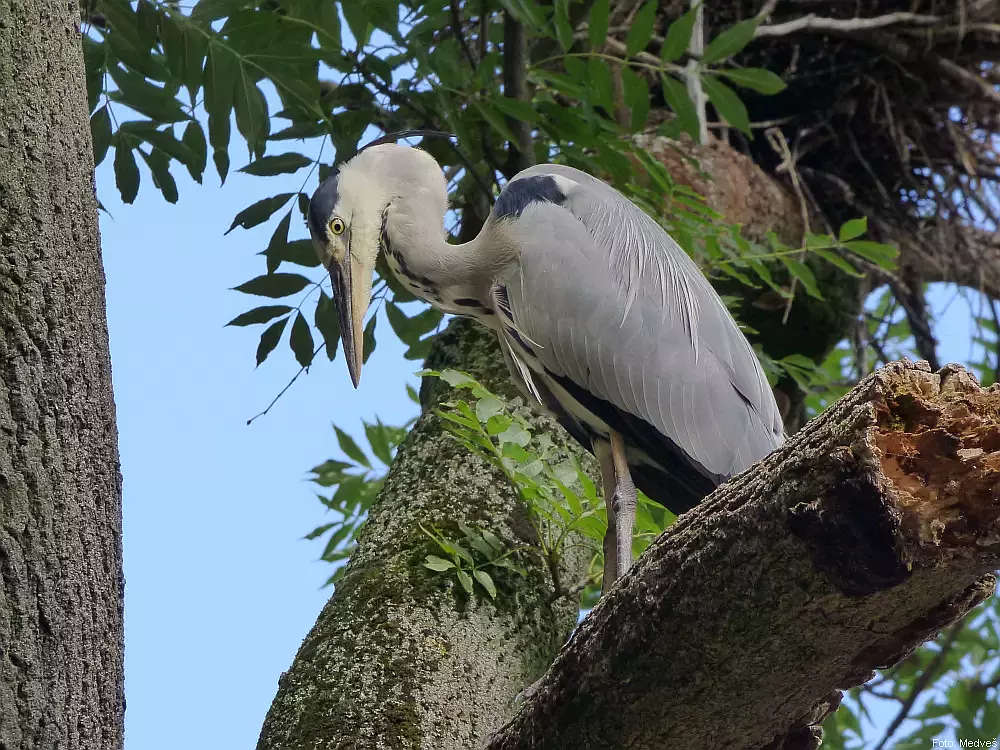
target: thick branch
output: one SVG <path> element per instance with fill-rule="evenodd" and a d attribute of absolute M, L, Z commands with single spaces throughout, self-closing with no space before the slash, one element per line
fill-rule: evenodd
<path fill-rule="evenodd" d="M 893 664 L 992 593 L 995 579 L 987 572 L 1000 565 L 1000 508 L 995 487 L 1000 477 L 1000 388 L 981 389 L 966 371 L 951 365 L 934 374 L 925 363 L 901 362 L 873 374 L 794 437 L 788 445 L 723 486 L 669 530 L 593 610 L 520 711 L 491 741 L 490 750 L 537 748 L 786 747 L 816 747 L 819 721 L 839 704 L 839 691 L 871 679 L 874 669 Z"/>

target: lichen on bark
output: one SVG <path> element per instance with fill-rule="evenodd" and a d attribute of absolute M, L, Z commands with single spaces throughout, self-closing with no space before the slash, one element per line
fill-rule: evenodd
<path fill-rule="evenodd" d="M 258 748 L 432 748 L 442 750 L 477 747 L 505 720 L 518 693 L 543 673 L 577 621 L 577 601 L 553 596 L 553 583 L 546 564 L 536 552 L 523 557 L 528 576 L 497 576 L 498 594 L 495 603 L 480 593 L 468 597 L 451 576 L 429 571 L 421 565 L 426 555 L 438 551 L 420 528 L 420 523 L 456 533 L 459 522 L 486 528 L 511 545 L 535 545 L 534 534 L 516 494 L 502 474 L 455 442 L 432 411 L 449 390 L 444 382 L 426 378 L 421 393 L 423 413 L 400 448 L 341 581 L 302 646 L 290 670 L 281 677 L 277 695 L 263 727 Z M 516 399 L 493 334 L 472 321 L 455 320 L 435 345 L 428 367 L 464 369 L 504 399 Z M 568 555 L 563 563 L 567 581 L 584 578 L 587 559 Z M 559 435 L 555 424 L 521 406 L 537 428 Z"/>

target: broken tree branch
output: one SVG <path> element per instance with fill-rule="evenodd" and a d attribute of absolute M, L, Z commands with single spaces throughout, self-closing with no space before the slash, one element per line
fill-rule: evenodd
<path fill-rule="evenodd" d="M 777 748 L 818 746 L 820 721 L 840 703 L 839 691 L 862 683 L 899 660 L 993 593 L 995 580 L 989 572 L 1000 565 L 1000 502 L 995 488 L 1000 478 L 1000 388 L 982 389 L 966 370 L 951 365 L 933 374 L 927 364 L 902 361 L 875 372 L 773 454 L 718 489 L 659 539 L 593 610 L 513 719 L 494 736 L 489 750 L 540 748 L 677 747 Z"/>

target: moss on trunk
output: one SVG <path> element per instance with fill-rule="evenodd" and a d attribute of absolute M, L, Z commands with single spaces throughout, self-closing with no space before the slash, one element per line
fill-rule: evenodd
<path fill-rule="evenodd" d="M 426 380 L 422 393 L 424 412 L 401 447 L 341 582 L 302 646 L 290 670 L 282 676 L 276 698 L 264 724 L 258 748 L 404 748 L 463 749 L 480 746 L 506 718 L 518 693 L 543 673 L 577 621 L 577 602 L 564 598 L 553 601 L 552 579 L 539 554 L 526 555 L 527 578 L 497 576 L 498 599 L 466 595 L 451 576 L 432 572 L 422 566 L 425 556 L 439 551 L 420 529 L 420 523 L 448 531 L 462 522 L 489 529 L 510 544 L 534 545 L 533 533 L 515 493 L 501 474 L 451 439 L 431 410 L 448 391 L 444 383 Z M 454 367 L 467 371 L 501 396 L 514 397 L 493 333 L 470 321 L 456 320 L 438 343 L 427 365 L 437 368 Z M 567 561 L 569 580 L 585 577 L 585 559 Z M 534 414 L 531 421 L 555 434 L 559 428 Z"/>

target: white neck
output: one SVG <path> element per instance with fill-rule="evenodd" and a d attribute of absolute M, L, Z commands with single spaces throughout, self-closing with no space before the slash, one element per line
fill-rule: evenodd
<path fill-rule="evenodd" d="M 488 318 L 492 307 L 491 290 L 499 272 L 505 264 L 505 253 L 487 250 L 493 245 L 491 240 L 496 233 L 488 221 L 476 238 L 464 244 L 451 244 L 447 242 L 443 228 L 443 217 L 428 216 L 426 206 L 422 201 L 397 198 L 389 206 L 386 217 L 387 258 L 390 267 L 403 284 L 415 294 L 445 312 Z M 482 309 L 478 310 L 469 300 L 475 300 Z"/>

